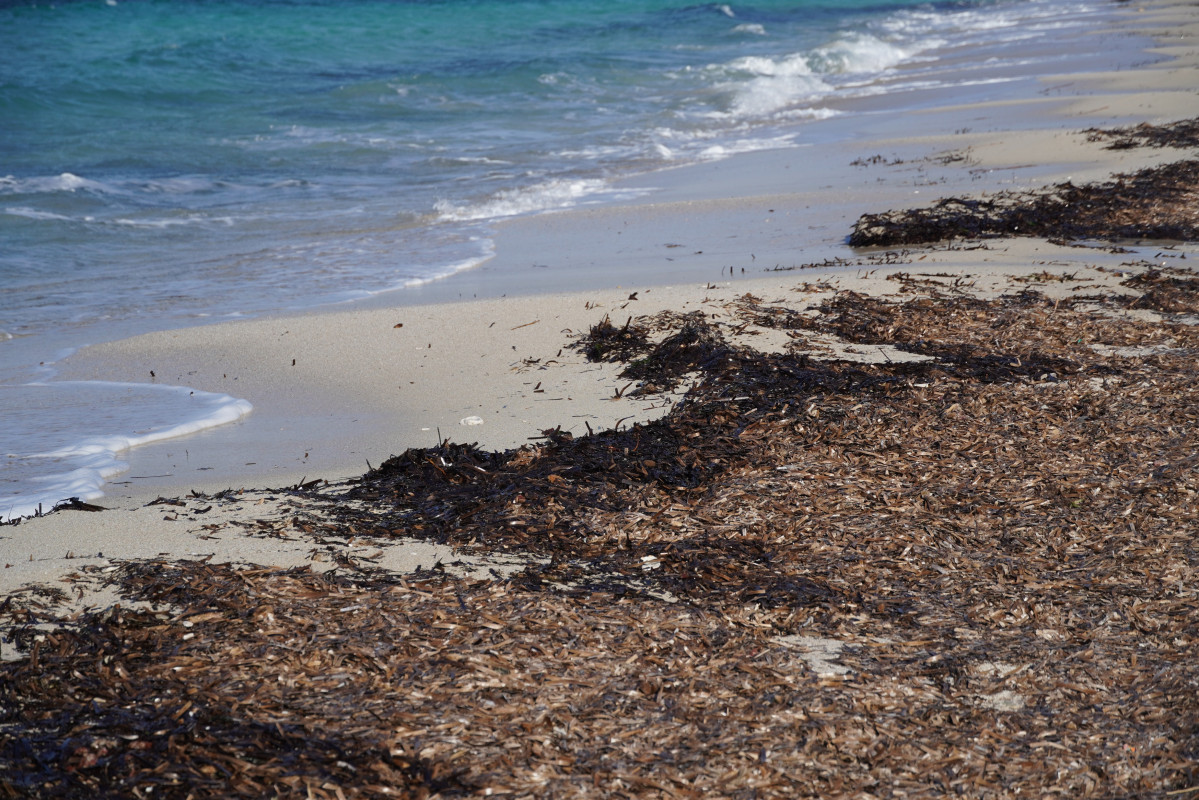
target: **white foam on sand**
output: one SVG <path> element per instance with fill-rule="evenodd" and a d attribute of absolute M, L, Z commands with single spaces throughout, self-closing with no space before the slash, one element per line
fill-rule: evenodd
<path fill-rule="evenodd" d="M 10 422 L 20 413 L 20 405 L 33 404 L 44 427 L 18 439 L 10 433 L 3 438 L 2 482 L 23 486 L 20 492 L 0 497 L 0 522 L 37 515 L 70 498 L 93 500 L 102 496 L 105 483 L 128 468 L 121 457 L 133 448 L 196 433 L 238 420 L 250 414 L 253 406 L 246 400 L 180 386 L 102 381 L 62 381 L 3 388 L 2 401 Z M 98 433 L 65 443 L 55 429 L 57 421 L 63 430 L 77 430 L 84 427 Z"/>

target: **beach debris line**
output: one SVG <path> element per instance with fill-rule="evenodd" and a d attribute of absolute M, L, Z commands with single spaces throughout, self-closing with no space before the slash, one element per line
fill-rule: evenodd
<path fill-rule="evenodd" d="M 349 485 L 299 484 L 287 490 L 289 512 L 261 530 L 310 540 L 336 567 L 330 572 L 183 561 L 128 561 L 104 573 L 137 608 L 118 606 L 60 617 L 41 595 L 0 604 L 7 642 L 25 655 L 0 666 L 0 795 L 58 797 L 87 795 L 385 797 L 858 797 L 886 791 L 911 797 L 1191 797 L 1199 786 L 1199 607 L 1195 530 L 1199 528 L 1198 359 L 1199 272 L 1153 262 L 1123 263 L 1121 292 L 1047 296 L 1016 280 L 1001 297 L 981 297 L 963 276 L 897 273 L 895 301 L 842 292 L 794 307 L 743 294 L 713 315 L 674 314 L 603 321 L 575 343 L 591 357 L 645 370 L 645 386 L 687 375 L 688 393 L 660 420 L 576 437 L 550 428 L 541 443 L 498 453 L 448 441 L 398 454 Z M 392 574 L 336 545 L 412 538 L 448 543 L 462 551 L 542 557 L 508 578 L 461 579 L 442 561 L 414 576 Z M 921 362 L 816 359 L 807 340 L 817 334 L 858 346 L 921 354 Z M 785 332 L 791 345 L 761 353 L 737 342 L 752 327 Z"/>
<path fill-rule="evenodd" d="M 1199 313 L 1199 282 L 1194 272 L 1172 268 L 1159 268 L 1149 263 L 1146 269 L 1123 281 L 1121 285 L 1137 290 L 1139 294 L 1122 297 L 1118 302 L 1126 308 L 1135 309 L 1146 309 L 1161 312 L 1191 314 Z"/>
<path fill-rule="evenodd" d="M 896 280 L 907 292 L 891 303 L 842 292 L 808 312 L 744 295 L 713 316 L 636 318 L 600 331 L 606 341 L 640 330 L 662 343 L 692 327 L 678 360 L 697 374 L 688 395 L 661 420 L 574 438 L 547 430 L 545 442 L 497 454 L 449 441 L 403 452 L 348 486 L 293 486 L 287 532 L 323 542 L 422 538 L 481 553 L 521 552 L 545 557 L 506 579 L 459 579 L 445 563 L 412 577 L 387 573 L 365 559 L 338 558 L 331 573 L 181 561 L 126 562 L 110 578 L 138 608 L 115 607 L 60 620 L 43 607 L 0 608 L 10 638 L 27 656 L 0 667 L 0 731 L 0 778 L 0 793 L 49 797 L 116 794 L 330 797 L 610 796 L 849 797 L 889 789 L 915 797 L 1178 796 L 1198 786 L 1199 589 L 1194 581 L 1199 472 L 1193 449 L 1199 416 L 1199 329 L 1172 311 L 1124 313 L 1130 299 L 1166 284 L 1180 303 L 1194 303 L 1199 274 L 1130 262 L 1125 294 L 1053 299 L 1021 286 L 993 300 L 909 275 Z M 755 321 L 933 356 L 919 363 L 861 363 L 813 358 L 802 346 L 764 354 L 729 341 L 733 330 Z M 654 351 L 628 347 L 633 362 Z"/>
<path fill-rule="evenodd" d="M 1107 149 L 1131 149 L 1139 147 L 1161 147 L 1184 148 L 1199 147 L 1199 118 L 1195 118 L 1158 125 L 1145 122 L 1135 126 L 1111 129 L 1088 129 L 1082 132 L 1087 134 L 1088 141 L 1108 141 Z"/>
<path fill-rule="evenodd" d="M 896 246 L 936 242 L 949 239 L 1009 236 L 1031 236 L 1069 240 L 1114 240 L 1137 239 L 1194 240 L 1199 237 L 1199 161 L 1187 160 L 1149 168 L 1125 175 L 1118 175 L 1108 182 L 1078 186 L 1068 182 L 1028 192 L 1004 192 L 977 198 L 942 198 L 929 207 L 861 215 L 847 241 L 854 247 Z"/>

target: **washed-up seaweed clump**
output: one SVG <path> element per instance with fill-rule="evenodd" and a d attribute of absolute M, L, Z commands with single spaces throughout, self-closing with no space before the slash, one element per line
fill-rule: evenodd
<path fill-rule="evenodd" d="M 1150 268 L 1122 282 L 1124 286 L 1137 290 L 1139 294 L 1127 298 L 1124 302 L 1125 307 L 1172 313 L 1194 314 L 1199 313 L 1199 281 L 1192 272 L 1180 270 L 1165 270 Z"/>
<path fill-rule="evenodd" d="M 33 605 L 2 610 L 28 656 L 0 668 L 0 796 L 607 797 L 851 797 L 888 794 L 922 797 L 1187 797 L 1199 786 L 1199 554 L 1199 461 L 1194 452 L 1199 416 L 1199 329 L 1173 314 L 1125 314 L 1125 294 L 1051 299 L 1031 289 L 985 300 L 902 276 L 906 299 L 886 302 L 843 292 L 808 314 L 769 317 L 855 344 L 918 353 L 923 362 L 817 360 L 798 348 L 767 355 L 737 345 L 731 333 L 764 314 L 762 303 L 744 297 L 704 329 L 721 358 L 688 360 L 695 384 L 662 420 L 493 454 L 451 443 L 406 452 L 336 492 L 312 484 L 295 490 L 314 504 L 289 517 L 288 535 L 378 542 L 411 537 L 447 542 L 472 553 L 522 553 L 528 566 L 507 578 L 467 580 L 439 570 L 405 578 L 345 557 L 331 574 L 184 562 L 133 562 L 111 576 L 137 608 L 114 608 L 64 621 Z M 1162 284 L 1163 274 L 1130 264 L 1129 297 Z M 689 321 L 631 320 L 665 342 Z M 1196 275 L 1175 268 L 1165 275 L 1190 294 Z"/>
<path fill-rule="evenodd" d="M 644 352 L 648 345 L 647 338 L 648 330 L 641 325 L 634 326 L 631 315 L 621 327 L 613 324 L 609 316 L 605 315 L 601 321 L 592 326 L 582 341 L 581 348 L 591 361 L 626 361 Z"/>
<path fill-rule="evenodd" d="M 688 375 L 713 363 L 726 355 L 728 349 L 723 339 L 701 312 L 681 313 L 666 311 L 633 325 L 631 317 L 622 327 L 614 326 L 607 317 L 575 341 L 574 347 L 592 361 L 602 361 L 625 364 L 619 376 L 638 383 L 635 394 L 651 394 L 668 392 L 677 388 Z"/>
<path fill-rule="evenodd" d="M 944 198 L 930 207 L 861 215 L 847 241 L 853 247 L 891 246 L 938 242 L 947 239 L 1011 236 L 1031 236 L 1068 240 L 1193 240 L 1199 237 L 1199 161 L 1181 161 L 1117 176 L 1108 182 L 1078 186 L 1068 182 L 1030 192 L 1006 192 L 980 198 Z"/>
<path fill-rule="evenodd" d="M 1085 131 L 1088 141 L 1108 141 L 1106 148 L 1116 150 L 1143 147 L 1161 147 L 1184 148 L 1199 147 L 1199 118 L 1158 125 L 1145 122 L 1135 126 L 1111 129 L 1089 129 Z"/>

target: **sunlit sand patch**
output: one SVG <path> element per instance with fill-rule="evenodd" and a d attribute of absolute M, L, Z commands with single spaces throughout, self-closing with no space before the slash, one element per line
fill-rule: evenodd
<path fill-rule="evenodd" d="M 844 676 L 852 671 L 847 667 L 836 662 L 846 645 L 843 641 L 828 638 L 799 635 L 779 636 L 775 641 L 795 651 L 820 678 Z"/>

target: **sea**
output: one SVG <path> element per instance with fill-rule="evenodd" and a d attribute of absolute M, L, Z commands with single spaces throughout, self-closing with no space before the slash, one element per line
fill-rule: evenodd
<path fill-rule="evenodd" d="M 889 94 L 978 79 L 972 66 L 1033 58 L 1032 69 L 1055 70 L 1054 37 L 1092 25 L 1112 12 L 1111 0 L 753 0 L 723 3 L 659 0 L 9 0 L 0 3 L 0 522 L 36 514 L 67 498 L 96 499 L 123 470 L 129 448 L 235 421 L 253 410 L 247 399 L 167 385 L 56 380 L 55 364 L 83 345 L 144 332 L 335 304 L 454 278 L 491 258 L 495 225 L 506 218 L 622 201 L 621 178 L 756 150 L 798 146 L 821 120 L 846 112 L 844 100 L 882 91 L 876 81 L 902 68 L 906 80 L 886 83 Z M 964 66 L 959 70 L 936 69 L 948 52 Z"/>

